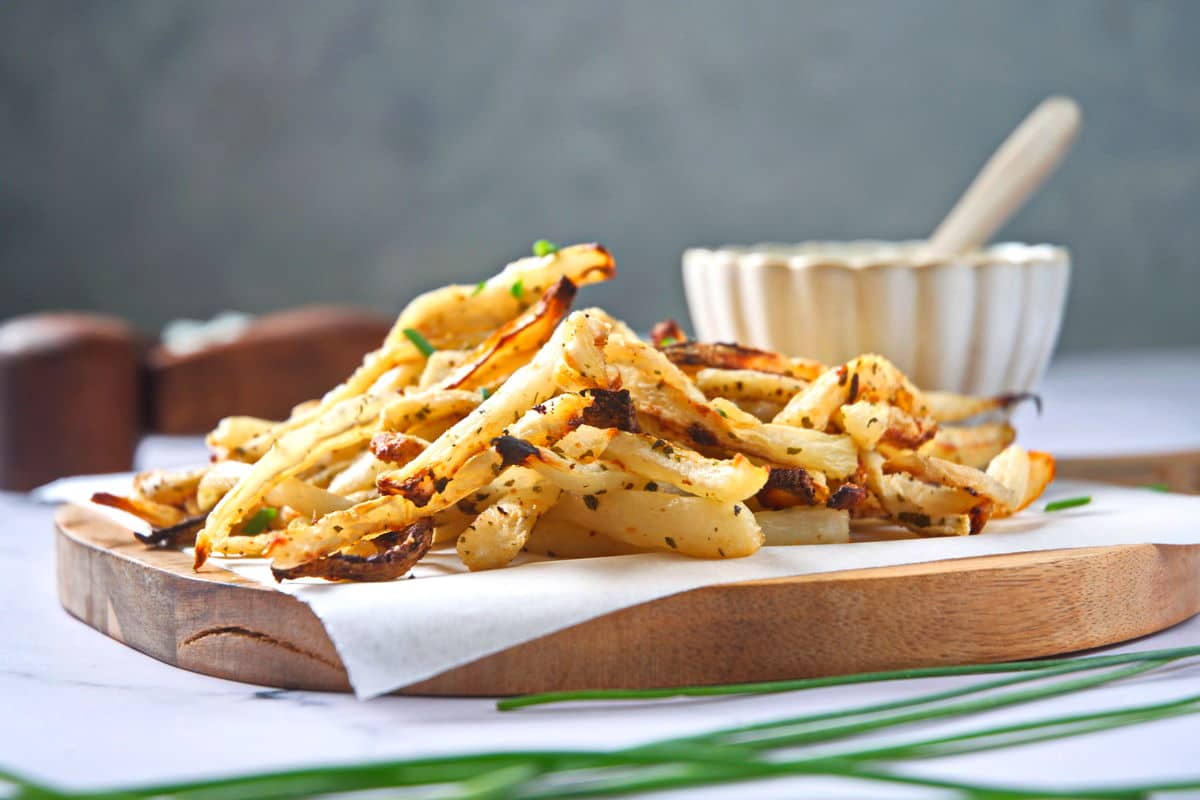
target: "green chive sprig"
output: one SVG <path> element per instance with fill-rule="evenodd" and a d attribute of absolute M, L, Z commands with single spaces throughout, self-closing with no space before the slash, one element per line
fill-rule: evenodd
<path fill-rule="evenodd" d="M 435 787 L 439 797 L 538 800 L 624 795 L 795 776 L 829 776 L 863 782 L 918 786 L 954 792 L 962 798 L 1128 798 L 1200 788 L 1200 777 L 1140 786 L 1060 789 L 973 783 L 915 775 L 903 768 L 914 762 L 1079 736 L 1200 712 L 1200 694 L 1146 705 L 1029 720 L 935 736 L 902 731 L 921 722 L 960 717 L 1041 700 L 1128 679 L 1182 659 L 1200 655 L 1200 646 L 1093 657 L 897 671 L 870 675 L 719 687 L 696 687 L 710 694 L 746 693 L 746 687 L 789 685 L 798 688 L 933 676 L 1009 672 L 1017 675 L 899 700 L 741 726 L 614 751 L 526 751 L 472 754 L 291 770 L 100 792 L 72 793 L 45 786 L 15 774 L 0 772 L 0 788 L 21 799 L 82 798 L 101 800 L 165 797 L 193 800 L 271 799 L 321 797 L 358 791 Z M 883 744 L 854 744 L 857 737 L 882 731 L 897 732 Z M 605 699 L 614 699 L 622 693 L 607 692 Z M 819 752 L 805 749 L 820 744 Z"/>
<path fill-rule="evenodd" d="M 278 516 L 279 510 L 274 507 L 266 506 L 259 509 L 244 525 L 242 531 L 243 535 L 253 536 L 264 532 L 269 526 Z"/>
<path fill-rule="evenodd" d="M 1044 509 L 1047 512 L 1053 512 L 1082 506 L 1090 504 L 1093 499 L 1089 496 L 1082 496 L 1078 497 L 1064 499 L 1047 503 Z"/>
<path fill-rule="evenodd" d="M 434 354 L 436 350 L 420 332 L 412 328 L 405 328 L 403 331 L 404 336 L 427 358 Z"/>

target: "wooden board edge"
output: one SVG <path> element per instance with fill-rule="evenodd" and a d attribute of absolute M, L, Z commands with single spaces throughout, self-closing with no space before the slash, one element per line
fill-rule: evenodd
<path fill-rule="evenodd" d="M 491 696 L 560 689 L 610 686 L 626 688 L 775 679 L 926 665 L 1011 660 L 1080 651 L 1152 633 L 1200 613 L 1200 546 L 1125 545 L 984 557 L 710 586 L 622 609 L 487 656 L 401 690 L 405 694 Z M 293 597 L 250 582 L 226 571 L 186 575 L 151 565 L 130 552 L 114 552 L 80 534 L 79 527 L 105 518 L 80 507 L 66 507 L 56 516 L 60 600 L 69 613 L 111 637 L 167 663 L 218 677 L 283 688 L 348 691 L 347 675 L 328 636 L 310 608 Z M 999 591 L 1036 585 L 1035 575 L 1059 587 L 1028 613 L 1049 629 L 1039 638 L 1010 624 L 987 610 Z M 113 586 L 137 586 L 137 596 L 113 594 Z M 1071 600 L 1079 591 L 1092 594 L 1090 603 Z M 949 635 L 939 621 L 960 627 L 957 635 Z M 1110 613 L 1096 615 L 1095 604 L 1108 605 Z M 888 609 L 890 616 L 871 615 L 871 609 Z M 934 642 L 938 652 L 916 652 Z M 96 597 L 99 586 L 105 586 L 103 605 Z M 779 619 L 792 621 L 780 634 Z"/>

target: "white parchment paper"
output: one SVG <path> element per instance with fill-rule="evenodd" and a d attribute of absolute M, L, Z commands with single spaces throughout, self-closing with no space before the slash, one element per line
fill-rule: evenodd
<path fill-rule="evenodd" d="M 382 584 L 274 583 L 264 559 L 214 559 L 210 562 L 293 595 L 309 605 L 323 623 L 346 668 L 357 696 L 368 698 L 417 682 L 481 657 L 616 610 L 705 585 L 1015 552 L 1133 543 L 1200 544 L 1200 498 L 1087 483 L 1059 481 L 1034 508 L 1040 509 L 1049 500 L 1087 494 L 1093 498 L 1089 505 L 1057 512 L 1026 511 L 1012 520 L 992 521 L 981 536 L 868 542 L 834 545 L 764 548 L 750 558 L 705 562 L 667 553 L 559 561 L 532 561 L 492 572 L 466 573 L 453 552 L 430 554 L 414 572 L 415 577 Z M 81 501 L 94 489 L 85 479 L 70 479 L 42 499 Z M 103 476 L 109 490 L 123 476 Z"/>

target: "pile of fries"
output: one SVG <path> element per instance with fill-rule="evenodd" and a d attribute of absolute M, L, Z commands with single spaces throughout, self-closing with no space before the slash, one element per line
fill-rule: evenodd
<path fill-rule="evenodd" d="M 614 277 L 614 259 L 599 245 L 584 243 L 518 261 L 478 286 L 450 286 L 421 295 L 403 311 L 388 338 L 347 380 L 320 399 L 302 404 L 282 423 L 240 416 L 225 419 L 207 436 L 213 463 L 194 470 L 140 473 L 131 496 L 98 495 L 92 499 L 139 515 L 154 531 L 140 538 L 157 545 L 194 545 L 197 569 L 213 554 L 270 557 L 275 577 L 386 581 L 406 574 L 431 548 L 452 546 L 470 570 L 501 568 L 524 552 L 562 559 L 664 550 L 702 559 L 750 556 L 762 546 L 849 541 L 853 521 L 897 526 L 925 537 L 978 534 L 989 519 L 1011 515 L 1037 499 L 1054 475 L 1052 457 L 1020 448 L 1001 412 L 1021 397 L 976 398 L 920 391 L 893 365 L 879 355 L 863 355 L 837 367 L 733 345 L 691 342 L 674 323 L 661 323 L 648 343 L 601 309 L 570 311 L 578 287 Z"/>

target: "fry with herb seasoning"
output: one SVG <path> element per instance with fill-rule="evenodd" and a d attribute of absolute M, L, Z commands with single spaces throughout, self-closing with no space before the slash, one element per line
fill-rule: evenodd
<path fill-rule="evenodd" d="M 932 537 L 979 533 L 991 518 L 1010 516 L 1033 503 L 1054 477 L 1052 457 L 1020 448 L 1008 423 L 995 417 L 1025 396 L 974 398 L 919 390 L 887 359 L 870 353 L 835 366 L 742 346 L 691 341 L 676 322 L 659 323 L 648 342 L 603 309 L 570 310 L 579 287 L 612 277 L 613 258 L 600 245 L 557 246 L 539 239 L 530 257 L 473 286 L 451 286 L 421 295 L 403 310 L 385 342 L 343 383 L 279 421 L 228 417 L 207 437 L 214 463 L 192 470 L 156 470 L 139 475 L 129 496 L 97 495 L 96 501 L 137 514 L 153 526 L 146 542 L 181 544 L 196 527 L 196 566 L 210 556 L 269 555 L 277 578 L 322 577 L 333 580 L 386 580 L 404 575 L 433 547 L 452 547 L 470 570 L 501 568 L 524 557 L 588 557 L 656 551 L 713 559 L 747 557 L 763 546 L 846 542 L 859 520 Z"/>

